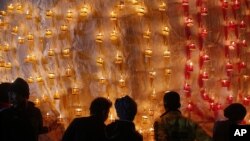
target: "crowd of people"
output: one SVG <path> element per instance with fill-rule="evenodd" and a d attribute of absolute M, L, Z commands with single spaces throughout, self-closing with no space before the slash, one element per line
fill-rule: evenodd
<path fill-rule="evenodd" d="M 137 113 L 137 104 L 129 95 L 116 99 L 114 105 L 117 113 L 118 119 L 106 126 L 105 121 L 107 120 L 112 103 L 109 99 L 102 97 L 98 97 L 93 100 L 90 106 L 90 116 L 86 117 L 75 118 L 70 124 L 64 133 L 61 140 L 64 141 L 143 141 L 143 137 L 136 129 L 133 121 Z M 230 127 L 232 125 L 240 124 L 246 115 L 247 112 L 245 107 L 239 103 L 233 103 L 224 109 L 224 116 L 228 119 L 223 121 L 218 121 L 214 124 L 213 137 L 209 136 L 196 122 L 182 115 L 180 110 L 181 104 L 180 96 L 177 92 L 171 91 L 167 91 L 164 96 L 163 99 L 165 111 L 159 118 L 157 118 L 154 124 L 154 137 L 155 141 L 229 141 Z M 51 127 L 47 127 L 43 126 L 43 120 L 41 112 L 33 103 L 29 101 L 29 95 L 30 95 L 28 83 L 23 78 L 18 78 L 12 83 L 0 83 L 0 141 L 38 141 L 39 134 L 49 133 Z"/>

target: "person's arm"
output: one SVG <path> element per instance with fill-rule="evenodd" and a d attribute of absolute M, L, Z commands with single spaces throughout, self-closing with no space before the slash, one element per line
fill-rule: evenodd
<path fill-rule="evenodd" d="M 62 136 L 62 141 L 73 141 L 75 137 L 75 135 L 77 128 L 78 123 L 77 119 L 74 119 L 70 124 L 64 133 L 63 138 Z"/>
<path fill-rule="evenodd" d="M 155 141 L 167 141 L 166 133 L 165 132 L 165 128 L 163 124 L 158 121 L 155 121 L 154 126 L 154 135 Z"/>

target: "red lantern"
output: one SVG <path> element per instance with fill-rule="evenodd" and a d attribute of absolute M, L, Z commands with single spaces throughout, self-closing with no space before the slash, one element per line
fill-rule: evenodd
<path fill-rule="evenodd" d="M 241 20 L 239 26 L 241 29 L 245 29 L 246 28 L 246 24 L 244 20 Z"/>
<path fill-rule="evenodd" d="M 230 94 L 227 98 L 228 105 L 229 103 L 230 105 L 233 101 L 233 96 L 231 95 Z"/>
<path fill-rule="evenodd" d="M 191 88 L 190 84 L 189 84 L 186 82 L 185 81 L 184 88 L 183 89 L 186 94 L 187 97 L 190 97 L 191 95 Z"/>
<path fill-rule="evenodd" d="M 222 79 L 221 82 L 222 87 L 226 87 L 229 88 L 230 84 L 230 81 L 227 79 Z"/>
<path fill-rule="evenodd" d="M 233 9 L 235 10 L 240 9 L 240 5 L 241 5 L 239 0 L 234 0 L 233 5 Z"/>
<path fill-rule="evenodd" d="M 193 111 L 194 107 L 193 103 L 191 102 L 189 102 L 186 109 L 189 111 Z"/>
<path fill-rule="evenodd" d="M 186 63 L 185 69 L 187 70 L 185 71 L 192 72 L 193 70 L 193 62 L 190 60 L 189 59 Z"/>
<path fill-rule="evenodd" d="M 208 15 L 208 11 L 206 7 L 202 7 L 200 11 L 201 15 L 204 16 Z"/>
<path fill-rule="evenodd" d="M 193 19 L 189 17 L 185 17 L 184 20 L 186 26 L 189 27 L 193 26 Z"/>

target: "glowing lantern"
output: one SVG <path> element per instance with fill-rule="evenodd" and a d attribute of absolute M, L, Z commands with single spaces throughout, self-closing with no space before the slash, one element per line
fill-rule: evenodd
<path fill-rule="evenodd" d="M 123 62 L 123 57 L 121 55 L 117 54 L 115 58 L 115 63 L 118 64 L 122 64 Z"/>
<path fill-rule="evenodd" d="M 71 48 L 64 48 L 62 51 L 62 55 L 65 57 L 69 57 L 71 52 L 70 49 Z"/>
<path fill-rule="evenodd" d="M 190 60 L 189 59 L 186 63 L 186 67 L 185 65 L 186 71 L 190 72 L 193 71 L 193 62 Z"/>
<path fill-rule="evenodd" d="M 194 26 L 193 25 L 193 19 L 189 17 L 185 17 L 184 20 L 185 25 L 188 27 Z"/>
<path fill-rule="evenodd" d="M 99 57 L 96 59 L 97 66 L 98 65 L 102 66 L 104 63 L 104 62 L 103 58 Z"/>
<path fill-rule="evenodd" d="M 54 49 L 50 48 L 48 51 L 48 56 L 50 56 L 50 57 L 55 55 L 55 53 Z"/>
<path fill-rule="evenodd" d="M 167 7 L 165 2 L 161 2 L 163 3 L 159 4 L 159 9 L 158 7 L 159 11 L 166 11 Z"/>
<path fill-rule="evenodd" d="M 49 73 L 48 74 L 48 78 L 51 79 L 55 79 L 55 73 L 51 72 Z"/>
<path fill-rule="evenodd" d="M 149 29 L 148 29 L 144 32 L 143 36 L 144 38 L 149 39 L 151 35 L 151 33 Z"/>
<path fill-rule="evenodd" d="M 68 30 L 68 26 L 64 24 L 63 25 L 62 24 L 60 28 L 61 30 L 62 31 L 67 31 Z"/>
<path fill-rule="evenodd" d="M 146 12 L 146 8 L 144 6 L 140 5 L 138 5 L 136 9 L 137 14 L 140 16 L 144 16 Z"/>
<path fill-rule="evenodd" d="M 189 0 L 182 0 L 182 5 L 185 6 L 189 5 Z"/>
<path fill-rule="evenodd" d="M 162 29 L 162 34 L 166 36 L 168 36 L 170 31 L 168 26 L 164 26 Z"/>
<path fill-rule="evenodd" d="M 101 32 L 97 34 L 96 37 L 96 42 L 101 43 L 103 42 L 103 34 Z"/>
<path fill-rule="evenodd" d="M 206 7 L 202 7 L 200 11 L 200 12 L 202 16 L 206 16 L 208 13 L 207 8 Z"/>
<path fill-rule="evenodd" d="M 126 82 L 124 78 L 123 79 L 122 75 L 119 81 L 119 86 L 122 88 L 126 86 Z"/>
<path fill-rule="evenodd" d="M 172 74 L 172 70 L 168 68 L 166 69 L 165 70 L 165 76 L 168 76 Z"/>
<path fill-rule="evenodd" d="M 239 26 L 241 29 L 245 29 L 246 28 L 246 24 L 244 20 L 241 20 Z"/>
<path fill-rule="evenodd" d="M 11 33 L 15 35 L 18 33 L 18 27 L 16 25 L 14 28 L 13 26 Z"/>
<path fill-rule="evenodd" d="M 116 21 L 117 19 L 117 13 L 114 11 L 113 10 L 110 14 L 110 18 L 112 21 Z"/>
<path fill-rule="evenodd" d="M 25 40 L 24 37 L 19 36 L 18 39 L 18 43 L 23 44 Z"/>
<path fill-rule="evenodd" d="M 170 58 L 171 54 L 171 52 L 167 49 L 166 49 L 163 54 L 164 58 Z"/>
<path fill-rule="evenodd" d="M 90 10 L 88 6 L 86 5 L 84 5 L 80 10 L 80 16 L 82 17 L 86 17 L 90 12 Z"/>
<path fill-rule="evenodd" d="M 78 87 L 76 86 L 72 88 L 72 93 L 73 95 L 78 94 L 79 94 L 80 91 Z"/>
<path fill-rule="evenodd" d="M 13 12 L 14 8 L 13 4 L 11 4 L 7 6 L 7 11 L 11 13 Z"/>
<path fill-rule="evenodd" d="M 23 11 L 23 6 L 21 4 L 17 4 L 16 8 L 17 12 L 22 13 Z"/>
<path fill-rule="evenodd" d="M 47 18 L 51 18 L 54 14 L 52 10 L 47 10 L 46 12 L 46 16 Z"/>
<path fill-rule="evenodd" d="M 50 38 L 51 37 L 53 33 L 52 30 L 48 29 L 46 29 L 45 33 L 45 37 Z"/>
<path fill-rule="evenodd" d="M 10 62 L 5 62 L 4 67 L 7 69 L 11 69 L 12 67 L 12 63 Z"/>
<path fill-rule="evenodd" d="M 26 19 L 29 19 L 27 20 L 32 19 L 32 10 L 28 9 L 25 14 L 26 14 Z"/>
<path fill-rule="evenodd" d="M 117 30 L 115 28 L 110 34 L 110 39 L 113 41 L 117 40 L 118 36 Z"/>
<path fill-rule="evenodd" d="M 70 77 L 73 75 L 73 71 L 71 67 L 69 65 L 66 69 L 65 74 L 65 76 Z"/>
<path fill-rule="evenodd" d="M 66 15 L 66 19 L 70 21 L 71 20 L 73 19 L 73 14 L 72 10 L 68 10 Z"/>
<path fill-rule="evenodd" d="M 146 49 L 145 49 L 144 53 L 146 58 L 147 56 L 148 58 L 152 57 L 152 53 L 153 53 L 152 49 L 148 48 Z"/>
<path fill-rule="evenodd" d="M 29 33 L 27 36 L 27 40 L 29 41 L 33 41 L 34 39 L 34 38 L 33 34 Z"/>

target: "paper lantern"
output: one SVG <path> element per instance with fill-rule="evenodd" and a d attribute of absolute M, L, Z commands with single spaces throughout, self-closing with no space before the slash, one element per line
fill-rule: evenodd
<path fill-rule="evenodd" d="M 144 52 L 145 56 L 145 57 L 150 58 L 152 57 L 153 52 L 151 48 L 147 48 L 147 50 L 146 48 Z"/>

